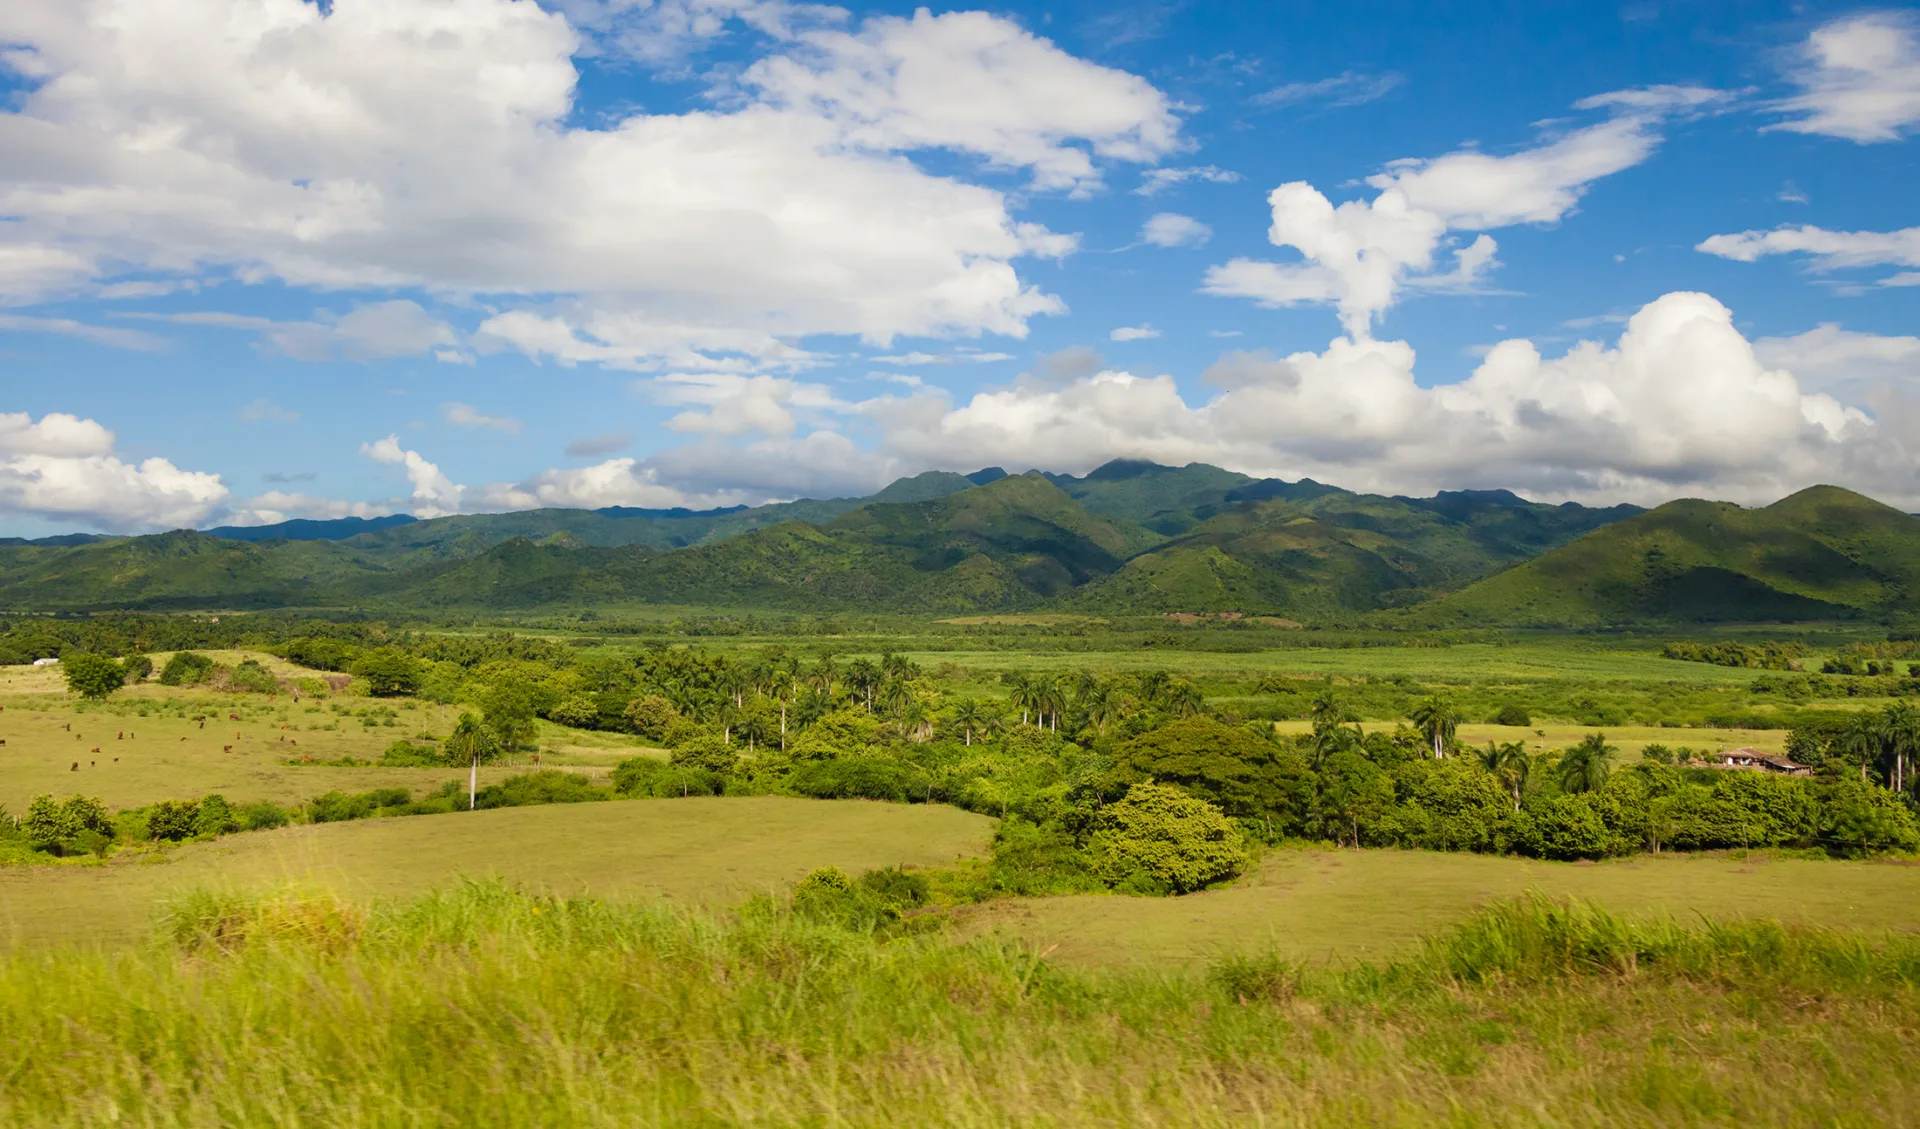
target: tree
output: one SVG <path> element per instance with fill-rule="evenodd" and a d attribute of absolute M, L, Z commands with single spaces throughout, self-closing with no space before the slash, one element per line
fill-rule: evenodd
<path fill-rule="evenodd" d="M 1023 673 L 1013 672 L 1002 677 L 1010 688 L 1009 703 L 1012 708 L 1021 710 L 1021 725 L 1028 724 L 1030 715 L 1034 710 L 1037 699 L 1036 681 Z"/>
<path fill-rule="evenodd" d="M 1115 755 L 1118 779 L 1147 779 L 1180 787 L 1220 807 L 1228 816 L 1265 822 L 1271 839 L 1276 824 L 1280 833 L 1294 832 L 1307 816 L 1313 791 L 1312 780 L 1304 760 L 1292 748 L 1284 748 L 1241 727 L 1230 726 L 1204 715 L 1176 721 L 1128 741 Z"/>
<path fill-rule="evenodd" d="M 1920 754 L 1920 711 L 1909 704 L 1902 702 L 1889 707 L 1883 714 L 1880 730 L 1882 740 L 1893 761 L 1892 769 L 1893 789 L 1896 793 L 1905 793 L 1910 787 L 1907 769 L 1912 758 Z"/>
<path fill-rule="evenodd" d="M 1610 772 L 1612 759 L 1618 749 L 1606 743 L 1603 733 L 1593 733 L 1563 752 L 1556 766 L 1556 776 L 1563 791 L 1572 794 L 1596 792 L 1604 785 Z"/>
<path fill-rule="evenodd" d="M 1444 699 L 1436 697 L 1429 697 L 1414 709 L 1411 720 L 1431 746 L 1435 759 L 1444 758 L 1446 747 L 1454 741 L 1460 719 L 1459 715 L 1451 703 Z"/>
<path fill-rule="evenodd" d="M 470 767 L 469 810 L 476 807 L 478 765 L 484 760 L 490 760 L 498 754 L 500 748 L 489 725 L 471 712 L 463 712 L 453 731 L 444 743 L 447 753 L 455 762 L 466 761 Z"/>
<path fill-rule="evenodd" d="M 71 652 L 62 659 L 61 665 L 70 691 L 90 700 L 103 700 L 124 685 L 125 671 L 120 664 L 105 656 L 84 652 Z"/>
<path fill-rule="evenodd" d="M 1151 783 L 1134 784 L 1125 798 L 1102 809 L 1088 847 L 1096 874 L 1112 886 L 1143 884 L 1183 894 L 1239 873 L 1247 860 L 1235 828 L 1216 806 L 1174 787 Z"/>
<path fill-rule="evenodd" d="M 422 673 L 419 662 L 395 648 L 379 648 L 360 657 L 354 664 L 352 673 L 366 680 L 369 694 L 378 697 L 410 696 L 419 690 Z"/>
<path fill-rule="evenodd" d="M 509 752 L 520 746 L 534 731 L 535 710 L 531 697 L 520 687 L 512 685 L 498 685 L 488 692 L 481 701 L 484 723 L 503 752 Z"/>
<path fill-rule="evenodd" d="M 1869 766 L 1880 756 L 1881 738 L 1878 723 L 1868 714 L 1859 714 L 1851 718 L 1835 739 L 1836 750 L 1849 762 L 1858 766 L 1861 781 L 1868 781 Z"/>
<path fill-rule="evenodd" d="M 659 695 L 650 694 L 635 699 L 627 705 L 625 712 L 626 719 L 633 732 L 647 740 L 658 741 L 663 740 L 674 724 L 681 720 L 681 715 L 667 699 Z"/>
<path fill-rule="evenodd" d="M 1479 751 L 1480 765 L 1495 778 L 1511 796 L 1514 808 L 1518 810 L 1521 805 L 1521 794 L 1531 773 L 1532 761 L 1526 751 L 1524 742 L 1510 742 L 1497 745 L 1490 740 L 1484 750 Z"/>
<path fill-rule="evenodd" d="M 843 678 L 856 694 L 863 697 L 867 712 L 872 713 L 873 693 L 880 680 L 881 674 L 880 669 L 868 659 L 858 659 L 850 663 Z"/>
<path fill-rule="evenodd" d="M 979 699 L 962 699 L 954 708 L 952 721 L 963 729 L 964 744 L 970 747 L 973 734 L 977 730 L 986 730 L 994 718 L 992 708 Z"/>
<path fill-rule="evenodd" d="M 1184 680 L 1176 680 L 1169 683 L 1161 695 L 1163 708 L 1169 713 L 1178 718 L 1188 718 L 1203 712 L 1205 705 L 1204 695 L 1200 689 L 1192 683 Z"/>

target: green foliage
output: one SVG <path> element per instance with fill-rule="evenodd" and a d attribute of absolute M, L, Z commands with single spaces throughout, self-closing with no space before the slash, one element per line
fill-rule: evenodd
<path fill-rule="evenodd" d="M 478 809 L 536 805 L 542 804 L 587 802 L 611 799 L 612 795 L 608 790 L 596 787 L 583 775 L 552 769 L 547 769 L 531 773 L 516 775 L 479 790 L 475 804 Z"/>
<path fill-rule="evenodd" d="M 1273 836 L 1295 833 L 1304 826 L 1310 814 L 1313 786 L 1306 762 L 1297 752 L 1207 716 L 1180 719 L 1130 740 L 1116 752 L 1114 780 L 1122 784 L 1142 779 L 1172 784 L 1214 804 L 1230 816 L 1273 827 Z"/>
<path fill-rule="evenodd" d="M 366 680 L 368 693 L 377 697 L 409 696 L 419 691 L 423 673 L 420 663 L 413 657 L 395 648 L 383 647 L 366 653 L 353 662 L 351 673 Z"/>
<path fill-rule="evenodd" d="M 121 664 L 124 673 L 123 684 L 137 684 L 145 681 L 154 671 L 154 663 L 149 655 L 135 653 L 125 657 Z"/>
<path fill-rule="evenodd" d="M 719 737 L 708 734 L 702 735 L 675 745 L 669 756 L 669 764 L 697 769 L 723 776 L 733 772 L 739 761 L 739 752 Z"/>
<path fill-rule="evenodd" d="M 1524 727 L 1532 725 L 1532 718 L 1527 708 L 1517 703 L 1508 702 L 1500 707 L 1491 719 L 1491 723 L 1499 725 Z"/>
<path fill-rule="evenodd" d="M 335 790 L 314 798 L 307 804 L 307 819 L 314 823 L 341 822 L 388 814 L 398 814 L 412 802 L 411 791 L 403 788 L 384 788 L 356 794 L 348 794 Z"/>
<path fill-rule="evenodd" d="M 1709 644 L 1689 642 L 1669 642 L 1661 650 L 1662 657 L 1739 668 L 1778 670 L 1799 670 L 1808 651 L 1806 645 L 1795 642 L 1770 642 L 1755 644 L 1724 642 Z"/>
<path fill-rule="evenodd" d="M 116 834 L 114 822 L 104 803 L 98 798 L 78 795 L 56 802 L 49 794 L 33 797 L 18 827 L 21 836 L 41 849 L 57 854 L 67 853 L 74 848 L 97 851 Z"/>
<path fill-rule="evenodd" d="M 455 760 L 439 747 L 429 743 L 411 741 L 402 737 L 389 745 L 383 753 L 380 763 L 384 766 L 395 767 L 424 767 L 466 763 L 466 760 Z"/>
<path fill-rule="evenodd" d="M 1393 774 L 1398 810 L 1393 814 L 1394 838 L 1403 845 L 1432 849 L 1482 851 L 1493 849 L 1513 810 L 1513 805 L 1496 778 L 1472 760 L 1457 757 L 1440 760 L 1411 760 L 1398 767 Z"/>
<path fill-rule="evenodd" d="M 873 757 L 847 757 L 828 760 L 815 760 L 801 763 L 788 779 L 788 788 L 796 794 L 818 799 L 872 799 L 899 803 L 925 799 L 930 783 L 925 774 L 892 760 Z"/>
<path fill-rule="evenodd" d="M 223 680 L 227 689 L 238 692 L 272 694 L 279 690 L 278 681 L 266 667 L 256 659 L 246 659 L 230 669 L 224 671 Z"/>
<path fill-rule="evenodd" d="M 722 795 L 725 790 L 725 777 L 708 770 L 687 765 L 675 765 L 650 757 L 638 757 L 623 761 L 613 770 L 611 782 L 616 792 L 626 796 L 665 798 L 691 796 Z"/>
<path fill-rule="evenodd" d="M 1095 821 L 1095 829 L 1087 848 L 1093 871 L 1112 886 L 1145 890 L 1156 888 L 1183 894 L 1238 874 L 1247 860 L 1236 829 L 1215 805 L 1170 786 L 1142 782 L 1130 788 L 1125 798 L 1102 809 Z"/>
<path fill-rule="evenodd" d="M 199 819 L 199 804 L 195 801 L 161 800 L 149 806 L 147 814 L 148 836 L 157 841 L 183 841 L 196 835 Z"/>
<path fill-rule="evenodd" d="M 208 656 L 192 651 L 179 651 L 172 655 L 162 669 L 159 681 L 164 685 L 178 687 L 198 685 L 211 674 L 216 664 Z"/>
<path fill-rule="evenodd" d="M 600 712 L 596 701 L 593 697 L 583 694 L 574 694 L 560 701 L 548 711 L 548 718 L 556 723 L 576 728 L 595 728 L 600 718 Z"/>
<path fill-rule="evenodd" d="M 95 700 L 103 700 L 125 685 L 126 671 L 119 663 L 105 656 L 84 652 L 72 652 L 62 657 L 61 668 L 70 691 L 84 698 Z"/>
<path fill-rule="evenodd" d="M 645 740 L 662 742 L 678 723 L 682 720 L 679 712 L 668 699 L 658 694 L 647 694 L 634 699 L 625 709 L 625 717 L 630 730 Z"/>

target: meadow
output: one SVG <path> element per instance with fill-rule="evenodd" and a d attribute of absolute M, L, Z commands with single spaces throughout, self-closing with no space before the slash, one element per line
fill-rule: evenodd
<path fill-rule="evenodd" d="M 1577 906 L 1511 902 L 1470 918 L 1398 959 L 1306 970 L 1271 955 L 1220 959 L 1195 970 L 1079 970 L 1020 946 L 912 935 L 886 939 L 770 903 L 726 919 L 662 908 L 528 897 L 491 885 L 470 885 L 373 907 L 323 896 L 184 896 L 171 905 L 153 945 L 120 951 L 0 956 L 0 1116 L 15 1125 L 283 1125 L 1264 1126 L 1911 1126 L 1920 1080 L 1909 1067 L 1920 1022 L 1920 946 L 1907 939 L 1772 926 L 1627 922 Z"/>
<path fill-rule="evenodd" d="M 1132 645 L 1103 650 L 899 647 L 900 634 L 799 642 L 775 633 L 663 648 L 620 636 L 470 631 L 363 651 L 419 654 L 419 692 L 373 694 L 378 667 L 270 642 L 204 652 L 221 669 L 256 663 L 276 680 L 264 693 L 139 681 L 92 703 L 67 692 L 58 669 L 0 669 L 0 803 L 17 816 L 40 794 L 97 796 L 116 811 L 206 795 L 287 805 L 293 826 L 119 843 L 0 871 L 0 1117 L 22 1124 L 1531 1125 L 1900 1125 L 1920 1088 L 1906 1069 L 1920 1024 L 1920 864 L 1898 851 L 1845 860 L 1813 847 L 1688 851 L 1554 862 L 1484 839 L 1446 850 L 1334 847 L 1313 801 L 1285 836 L 1247 816 L 1245 863 L 1184 896 L 1096 881 L 1064 864 L 1061 811 L 1115 801 L 1086 775 L 1160 734 L 1201 733 L 1258 757 L 1304 756 L 1327 723 L 1304 716 L 1329 694 L 1346 713 L 1351 752 L 1410 782 L 1478 779 L 1471 755 L 1427 775 L 1410 711 L 1441 694 L 1462 705 L 1455 751 L 1516 743 L 1538 762 L 1529 811 L 1566 801 L 1553 758 L 1603 731 L 1624 778 L 1647 746 L 1784 750 L 1788 729 L 1698 722 L 1719 712 L 1761 723 L 1802 710 L 1860 714 L 1903 694 L 1899 680 L 1753 670 L 1661 658 L 1654 642 L 1574 638 L 1242 650 Z M 318 823 L 321 793 L 465 787 L 465 768 L 381 766 L 395 741 L 441 746 L 466 711 L 492 719 L 504 684 L 546 703 L 480 772 L 482 786 L 554 767 L 588 780 L 593 801 Z M 1112 692 L 1114 734 L 1076 705 L 1065 722 L 1085 747 L 1015 717 L 1037 677 L 1083 673 Z M 842 672 L 812 730 L 791 698 L 794 752 L 775 751 L 774 670 L 832 669 Z M 727 796 L 626 789 L 634 764 L 724 774 Z M 920 784 L 821 788 L 819 768 L 884 764 Z M 971 701 L 1006 717 L 992 745 L 975 747 L 949 728 Z M 669 721 L 601 709 L 652 696 Z M 862 659 L 886 673 L 869 708 L 857 680 Z M 877 912 L 871 899 L 890 882 L 920 891 Z M 1519 785 L 1481 798 L 1517 820 Z M 1525 725 L 1482 720 L 1513 704 L 1532 711 Z M 1062 624 L 978 624 L 978 630 L 1051 631 Z M 1161 672 L 1187 704 L 1148 688 Z"/>

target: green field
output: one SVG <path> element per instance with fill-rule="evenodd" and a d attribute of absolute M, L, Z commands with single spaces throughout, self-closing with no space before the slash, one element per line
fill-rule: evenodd
<path fill-rule="evenodd" d="M 143 935 L 158 904 L 170 893 L 195 886 L 257 891 L 288 886 L 328 890 L 356 898 L 412 894 L 465 876 L 502 878 L 527 889 L 631 899 L 662 898 L 721 909 L 758 893 L 785 889 L 814 867 L 833 865 L 853 873 L 891 865 L 941 866 L 980 852 L 991 832 L 991 820 L 948 807 L 891 805 L 859 801 L 826 802 L 774 797 L 629 801 L 506 809 L 459 815 L 367 820 L 294 827 L 242 834 L 100 865 L 0 868 L 0 934 L 20 943 L 130 941 Z"/>

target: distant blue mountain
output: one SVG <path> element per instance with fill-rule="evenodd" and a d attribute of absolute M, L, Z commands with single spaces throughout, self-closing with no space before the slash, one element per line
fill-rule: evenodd
<path fill-rule="evenodd" d="M 207 535 L 228 540 L 255 542 L 273 540 L 304 541 L 339 541 L 361 534 L 413 523 L 418 519 L 404 513 L 369 519 L 354 517 L 335 519 L 295 519 L 275 524 L 256 526 L 223 526 L 204 530 Z"/>

